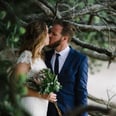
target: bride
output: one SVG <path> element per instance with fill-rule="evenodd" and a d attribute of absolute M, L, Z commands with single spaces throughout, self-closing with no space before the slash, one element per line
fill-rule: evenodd
<path fill-rule="evenodd" d="M 41 69 L 46 68 L 47 68 L 44 62 L 44 57 L 42 53 L 42 51 L 43 47 L 49 44 L 48 28 L 45 22 L 40 21 L 36 21 L 31 23 L 26 27 L 26 32 L 25 34 L 23 43 L 22 43 L 20 55 L 17 60 L 16 69 L 15 67 L 16 76 L 17 76 L 23 73 L 27 74 L 27 77 L 30 78 L 31 78 L 38 73 Z M 33 91 L 35 90 L 29 89 L 27 86 L 28 90 L 27 95 L 21 98 L 21 107 L 26 111 L 32 116 L 46 116 L 47 114 L 48 100 L 52 102 L 56 101 L 56 94 L 52 93 L 51 93 L 48 95 L 43 94 L 40 95 L 38 91 Z"/>

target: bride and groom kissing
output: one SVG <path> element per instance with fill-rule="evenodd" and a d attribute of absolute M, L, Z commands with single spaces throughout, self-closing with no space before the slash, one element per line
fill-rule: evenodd
<path fill-rule="evenodd" d="M 26 32 L 23 39 L 19 57 L 18 57 L 16 66 L 15 71 L 17 76 L 22 73 L 26 74 L 28 78 L 31 78 L 35 76 L 41 70 L 45 68 L 50 68 L 57 76 L 58 80 L 62 87 L 58 92 L 52 92 L 48 94 L 40 94 L 40 92 L 27 87 L 28 91 L 26 95 L 21 98 L 21 107 L 26 111 L 32 116 L 59 116 L 59 113 L 57 109 L 54 104 L 54 102 L 57 102 L 58 107 L 61 111 L 61 115 L 64 115 L 69 111 L 77 107 L 83 106 L 87 105 L 87 89 L 88 67 L 88 58 L 83 54 L 73 48 L 69 45 L 71 39 L 75 33 L 76 28 L 74 26 L 67 22 L 61 20 L 58 20 L 54 21 L 54 22 L 48 33 L 48 27 L 46 23 L 42 21 L 35 21 L 28 24 L 26 28 Z M 48 46 L 53 49 L 47 50 L 42 49 L 46 46 Z M 83 113 L 82 116 L 87 116 L 87 113 Z"/>

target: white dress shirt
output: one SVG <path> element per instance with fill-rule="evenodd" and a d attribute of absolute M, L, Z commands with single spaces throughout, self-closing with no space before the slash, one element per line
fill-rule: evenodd
<path fill-rule="evenodd" d="M 55 51 L 52 57 L 51 61 L 53 72 L 54 70 L 54 66 L 56 57 L 56 53 L 60 54 L 59 59 L 59 74 L 61 70 L 66 59 L 70 50 L 70 47 L 68 45 L 65 49 L 60 52 Z"/>

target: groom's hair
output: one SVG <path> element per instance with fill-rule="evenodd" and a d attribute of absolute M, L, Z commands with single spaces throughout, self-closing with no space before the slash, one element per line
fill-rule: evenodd
<path fill-rule="evenodd" d="M 53 24 L 53 25 L 57 25 L 57 24 L 63 27 L 61 34 L 65 36 L 68 36 L 69 38 L 69 40 L 70 42 L 75 33 L 76 29 L 76 27 L 69 22 L 62 20 L 58 19 L 54 21 Z"/>

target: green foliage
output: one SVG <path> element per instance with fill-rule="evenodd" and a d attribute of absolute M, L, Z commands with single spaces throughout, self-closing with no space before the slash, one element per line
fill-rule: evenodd
<path fill-rule="evenodd" d="M 13 48 L 19 47 L 18 46 L 20 41 L 18 40 L 20 40 L 20 36 L 24 34 L 25 33 L 25 29 L 22 27 L 21 27 L 17 24 L 11 26 L 8 28 L 12 31 L 11 32 L 8 36 L 7 41 L 7 45 Z"/>
<path fill-rule="evenodd" d="M 0 84 L 0 116 L 28 116 L 28 114 L 21 109 L 20 106 L 20 100 L 21 96 L 25 95 L 27 93 L 27 89 L 24 87 L 25 79 L 26 78 L 25 75 L 21 75 L 20 74 L 19 79 L 16 79 L 13 74 L 13 70 L 12 69 L 9 73 L 7 72 L 10 66 L 11 68 L 13 65 L 10 61 L 6 60 L 2 60 L 1 62 L 0 60 L 0 81 L 1 79 Z"/>
<path fill-rule="evenodd" d="M 3 20 L 5 18 L 6 14 L 6 12 L 5 11 L 1 11 L 0 14 L 0 19 Z"/>
<path fill-rule="evenodd" d="M 32 0 L 22 0 L 16 1 L 18 0 L 2 0 L 3 2 L 7 4 L 2 4 L 0 7 L 0 50 L 2 50 L 6 48 L 6 47 L 13 48 L 19 48 L 20 44 L 20 40 L 21 36 L 25 33 L 25 28 L 21 25 L 21 21 L 19 25 L 19 20 L 26 23 L 39 18 L 40 17 L 48 18 L 52 19 L 52 17 L 47 17 L 49 16 L 44 15 L 44 12 L 38 4 L 34 3 L 34 1 Z M 0 112 L 0 116 L 26 116 L 28 115 L 24 112 L 22 110 L 19 106 L 20 98 L 22 95 L 26 94 L 26 88 L 24 88 L 25 79 L 26 79 L 25 75 L 20 75 L 19 80 L 9 79 L 7 74 L 7 70 L 10 65 L 10 68 L 13 64 L 9 60 L 4 60 L 0 61 Z M 63 18 L 69 17 L 67 18 L 67 19 L 71 21 L 73 21 L 72 20 L 78 24 L 87 25 L 96 25 L 100 26 L 104 25 L 108 26 L 109 24 L 113 26 L 113 20 L 115 25 L 116 24 L 115 19 L 115 15 L 110 14 L 113 12 L 115 13 L 115 5 L 111 7 L 108 6 L 112 11 L 109 12 L 107 8 L 107 12 L 103 9 L 98 12 L 95 13 L 92 11 L 86 14 L 79 16 L 76 17 L 72 19 L 69 18 L 71 16 L 75 14 L 73 13 L 81 13 L 82 10 L 87 10 L 84 8 L 88 8 L 95 4 L 102 4 L 102 0 L 60 0 L 62 1 L 57 1 L 60 3 L 58 9 L 60 11 L 59 15 L 66 11 L 70 11 L 70 9 L 74 8 L 75 6 L 75 9 L 71 10 L 70 14 L 66 13 Z M 77 36 L 79 39 L 92 45 L 95 45 L 99 47 L 106 48 L 106 50 L 109 46 L 109 40 L 107 39 L 110 34 L 110 39 L 115 38 L 115 31 L 114 29 L 114 33 L 108 32 L 101 31 L 99 32 L 93 30 L 85 29 L 81 28 L 83 29 L 79 29 L 79 32 L 77 32 Z M 57 82 L 57 77 L 48 72 L 47 71 L 46 76 L 48 76 L 43 82 L 42 88 L 41 89 L 42 93 L 48 93 L 51 91 L 58 91 L 61 86 Z M 94 68 L 102 65 L 94 60 L 96 59 L 91 59 L 90 62 L 91 66 L 90 64 L 91 73 L 95 73 Z M 49 3 L 53 8 L 53 10 L 56 10 L 56 0 L 47 0 Z M 90 16 L 94 16 L 91 23 L 87 23 L 90 21 Z M 112 43 L 114 47 L 115 45 L 116 41 L 113 41 Z M 53 77 L 52 79 L 50 78 L 49 77 Z M 0 0 L 0 4 L 2 3 Z"/>
<path fill-rule="evenodd" d="M 54 0 L 48 0 L 51 4 L 55 5 L 56 1 Z"/>
<path fill-rule="evenodd" d="M 62 87 L 58 81 L 57 75 L 56 75 L 53 73 L 52 73 L 50 69 L 45 69 L 40 72 L 44 74 L 46 78 L 44 78 L 40 86 L 40 92 L 43 93 L 57 92 L 62 88 L 60 87 Z"/>
<path fill-rule="evenodd" d="M 22 78 L 16 81 L 16 84 L 13 78 L 15 77 L 10 77 L 6 74 L 8 73 L 3 73 L 1 74 L 0 75 L 0 80 L 1 78 L 0 85 L 0 93 L 1 91 L 0 98 L 0 116 L 28 116 L 28 114 L 21 109 L 19 104 L 20 102 L 20 100 L 21 96 L 26 94 L 27 92 L 23 85 L 24 81 L 24 80 L 21 79 L 23 78 L 21 75 L 20 78 Z"/>
<path fill-rule="evenodd" d="M 3 41 L 5 45 L 4 48 L 6 46 L 11 48 L 15 48 L 19 47 L 20 43 L 20 39 L 21 37 L 25 32 L 24 26 L 23 28 L 20 24 L 16 23 L 18 22 L 13 22 L 10 20 L 5 20 L 6 17 L 7 19 L 7 12 L 3 10 L 4 11 L 0 11 L 0 21 L 1 19 L 0 26 L 0 35 L 4 41 Z"/>
<path fill-rule="evenodd" d="M 2 73 L 6 73 L 7 68 L 13 65 L 9 60 L 0 60 L 0 75 Z"/>
<path fill-rule="evenodd" d="M 23 96 L 27 93 L 27 89 L 28 88 L 24 87 L 25 81 L 26 83 L 26 78 L 27 78 L 25 74 L 21 74 L 14 80 L 14 84 L 17 89 L 16 91 L 17 93 L 17 98 L 21 97 L 19 96 Z M 18 79 L 17 80 L 17 78 L 18 78 Z"/>
<path fill-rule="evenodd" d="M 62 87 L 58 81 L 58 80 L 57 76 L 53 73 L 52 73 L 50 69 L 43 69 L 38 73 L 37 77 L 32 77 L 34 78 L 27 79 L 27 86 L 31 88 L 36 90 L 37 91 L 38 91 L 43 94 L 47 94 L 45 93 L 49 94 L 51 92 L 58 92 L 61 88 Z M 34 79 L 35 79 L 40 83 L 35 82 Z"/>
<path fill-rule="evenodd" d="M 88 33 L 90 32 L 79 32 L 77 33 L 78 39 L 79 37 L 81 41 L 84 41 L 89 44 L 90 42 L 92 46 L 93 45 L 94 45 L 98 47 L 104 48 L 108 48 L 108 41 L 105 37 L 104 39 L 104 34 L 100 32 L 98 35 L 98 32 L 94 31 L 92 32 Z"/>

